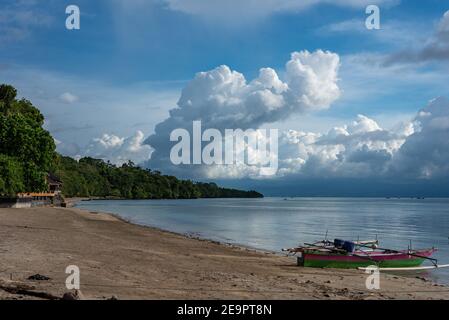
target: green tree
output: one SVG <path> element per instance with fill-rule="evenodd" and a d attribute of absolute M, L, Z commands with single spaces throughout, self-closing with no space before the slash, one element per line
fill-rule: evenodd
<path fill-rule="evenodd" d="M 13 157 L 21 164 L 22 180 L 24 191 L 47 191 L 47 186 L 45 178 L 51 167 L 55 159 L 55 143 L 49 132 L 42 128 L 44 122 L 44 118 L 40 111 L 36 108 L 27 100 L 16 100 L 17 90 L 11 86 L 5 85 L 0 85 L 0 155 Z M 3 176 L 1 180 L 5 180 Z"/>
<path fill-rule="evenodd" d="M 15 158 L 0 154 L 0 195 L 10 196 L 14 196 L 16 193 L 25 191 L 23 172 L 23 169 L 19 161 Z"/>

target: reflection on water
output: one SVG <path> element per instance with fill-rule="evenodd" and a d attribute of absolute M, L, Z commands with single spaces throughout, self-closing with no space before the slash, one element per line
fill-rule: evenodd
<path fill-rule="evenodd" d="M 187 200 L 151 200 L 123 201 L 101 200 L 78 203 L 78 207 L 96 211 L 112 212 L 137 224 L 149 225 L 176 232 L 194 234 L 204 238 L 249 246 L 257 248 L 278 251 L 282 248 L 295 246 L 301 242 L 309 242 L 322 239 L 328 229 L 330 239 L 337 237 L 347 239 L 371 239 L 377 236 L 382 246 L 397 249 L 407 249 L 411 240 L 413 248 L 438 246 L 439 250 L 434 257 L 439 258 L 439 263 L 449 263 L 449 199 L 394 199 L 350 198 L 266 198 L 264 199 L 209 199 Z M 418 274 L 422 276 L 428 274 L 440 282 L 449 283 L 449 269 L 443 269 Z"/>

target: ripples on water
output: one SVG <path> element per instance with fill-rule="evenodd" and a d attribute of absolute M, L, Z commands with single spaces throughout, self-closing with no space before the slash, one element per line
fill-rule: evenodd
<path fill-rule="evenodd" d="M 381 247 L 406 250 L 411 240 L 413 248 L 438 247 L 439 251 L 435 255 L 441 264 L 449 262 L 449 199 L 408 199 L 332 198 L 265 198 L 263 199 L 208 199 L 186 200 L 104 200 L 81 202 L 78 207 L 90 210 L 114 213 L 135 223 L 152 226 L 180 233 L 194 234 L 204 238 L 248 246 L 256 248 L 278 251 L 282 248 L 295 246 L 302 242 L 310 242 L 323 239 L 327 230 L 331 240 L 335 237 L 346 239 L 372 239 L 378 237 Z M 426 274 L 441 282 L 449 283 L 449 269 L 439 269 Z"/>

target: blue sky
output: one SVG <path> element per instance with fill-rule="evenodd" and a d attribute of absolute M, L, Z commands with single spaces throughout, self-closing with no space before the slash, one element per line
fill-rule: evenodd
<path fill-rule="evenodd" d="M 270 0 L 252 1 L 150 0 L 46 1 L 24 0 L 16 1 L 0 0 L 0 82 L 12 84 L 18 88 L 19 94 L 28 98 L 40 108 L 47 118 L 46 126 L 58 141 L 59 152 L 70 155 L 99 155 L 119 161 L 127 157 L 144 163 L 150 151 L 145 144 L 134 154 L 129 154 L 125 146 L 142 143 L 154 133 L 156 125 L 169 117 L 169 110 L 175 108 L 182 91 L 197 72 L 211 70 L 223 64 L 243 74 L 248 82 L 257 77 L 261 67 L 272 67 L 282 78 L 291 53 L 297 51 L 329 50 L 339 56 L 338 85 L 342 93 L 329 107 L 311 112 L 299 112 L 266 124 L 284 130 L 293 130 L 325 134 L 334 127 L 350 124 L 361 114 L 375 120 L 382 130 L 392 130 L 402 123 L 413 120 L 420 109 L 426 107 L 430 100 L 440 96 L 449 97 L 449 57 L 443 54 L 436 58 L 426 53 L 434 46 L 445 49 L 449 39 L 442 36 L 443 15 L 449 8 L 449 2 L 445 0 L 416 1 L 410 0 L 391 0 L 375 1 L 353 0 L 326 1 L 316 0 L 294 1 Z M 364 25 L 366 4 L 379 4 L 382 30 L 367 30 Z M 71 3 L 81 8 L 81 29 L 69 31 L 65 27 L 65 8 Z"/>

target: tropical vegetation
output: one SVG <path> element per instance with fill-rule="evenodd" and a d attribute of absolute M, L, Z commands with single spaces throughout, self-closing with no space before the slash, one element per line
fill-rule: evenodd
<path fill-rule="evenodd" d="M 46 177 L 50 173 L 59 177 L 63 183 L 62 193 L 68 197 L 99 197 L 133 199 L 175 199 L 237 197 L 263 197 L 259 192 L 222 188 L 213 183 L 194 182 L 189 180 L 180 180 L 173 176 L 164 175 L 157 171 L 141 168 L 130 161 L 120 166 L 115 165 L 99 159 L 85 158 L 78 160 L 57 154 L 54 140 L 50 133 L 43 128 L 44 117 L 38 109 L 29 101 L 25 99 L 17 99 L 17 92 L 15 88 L 9 85 L 0 85 L 0 196 L 13 196 L 21 192 L 42 192 L 47 191 Z"/>

